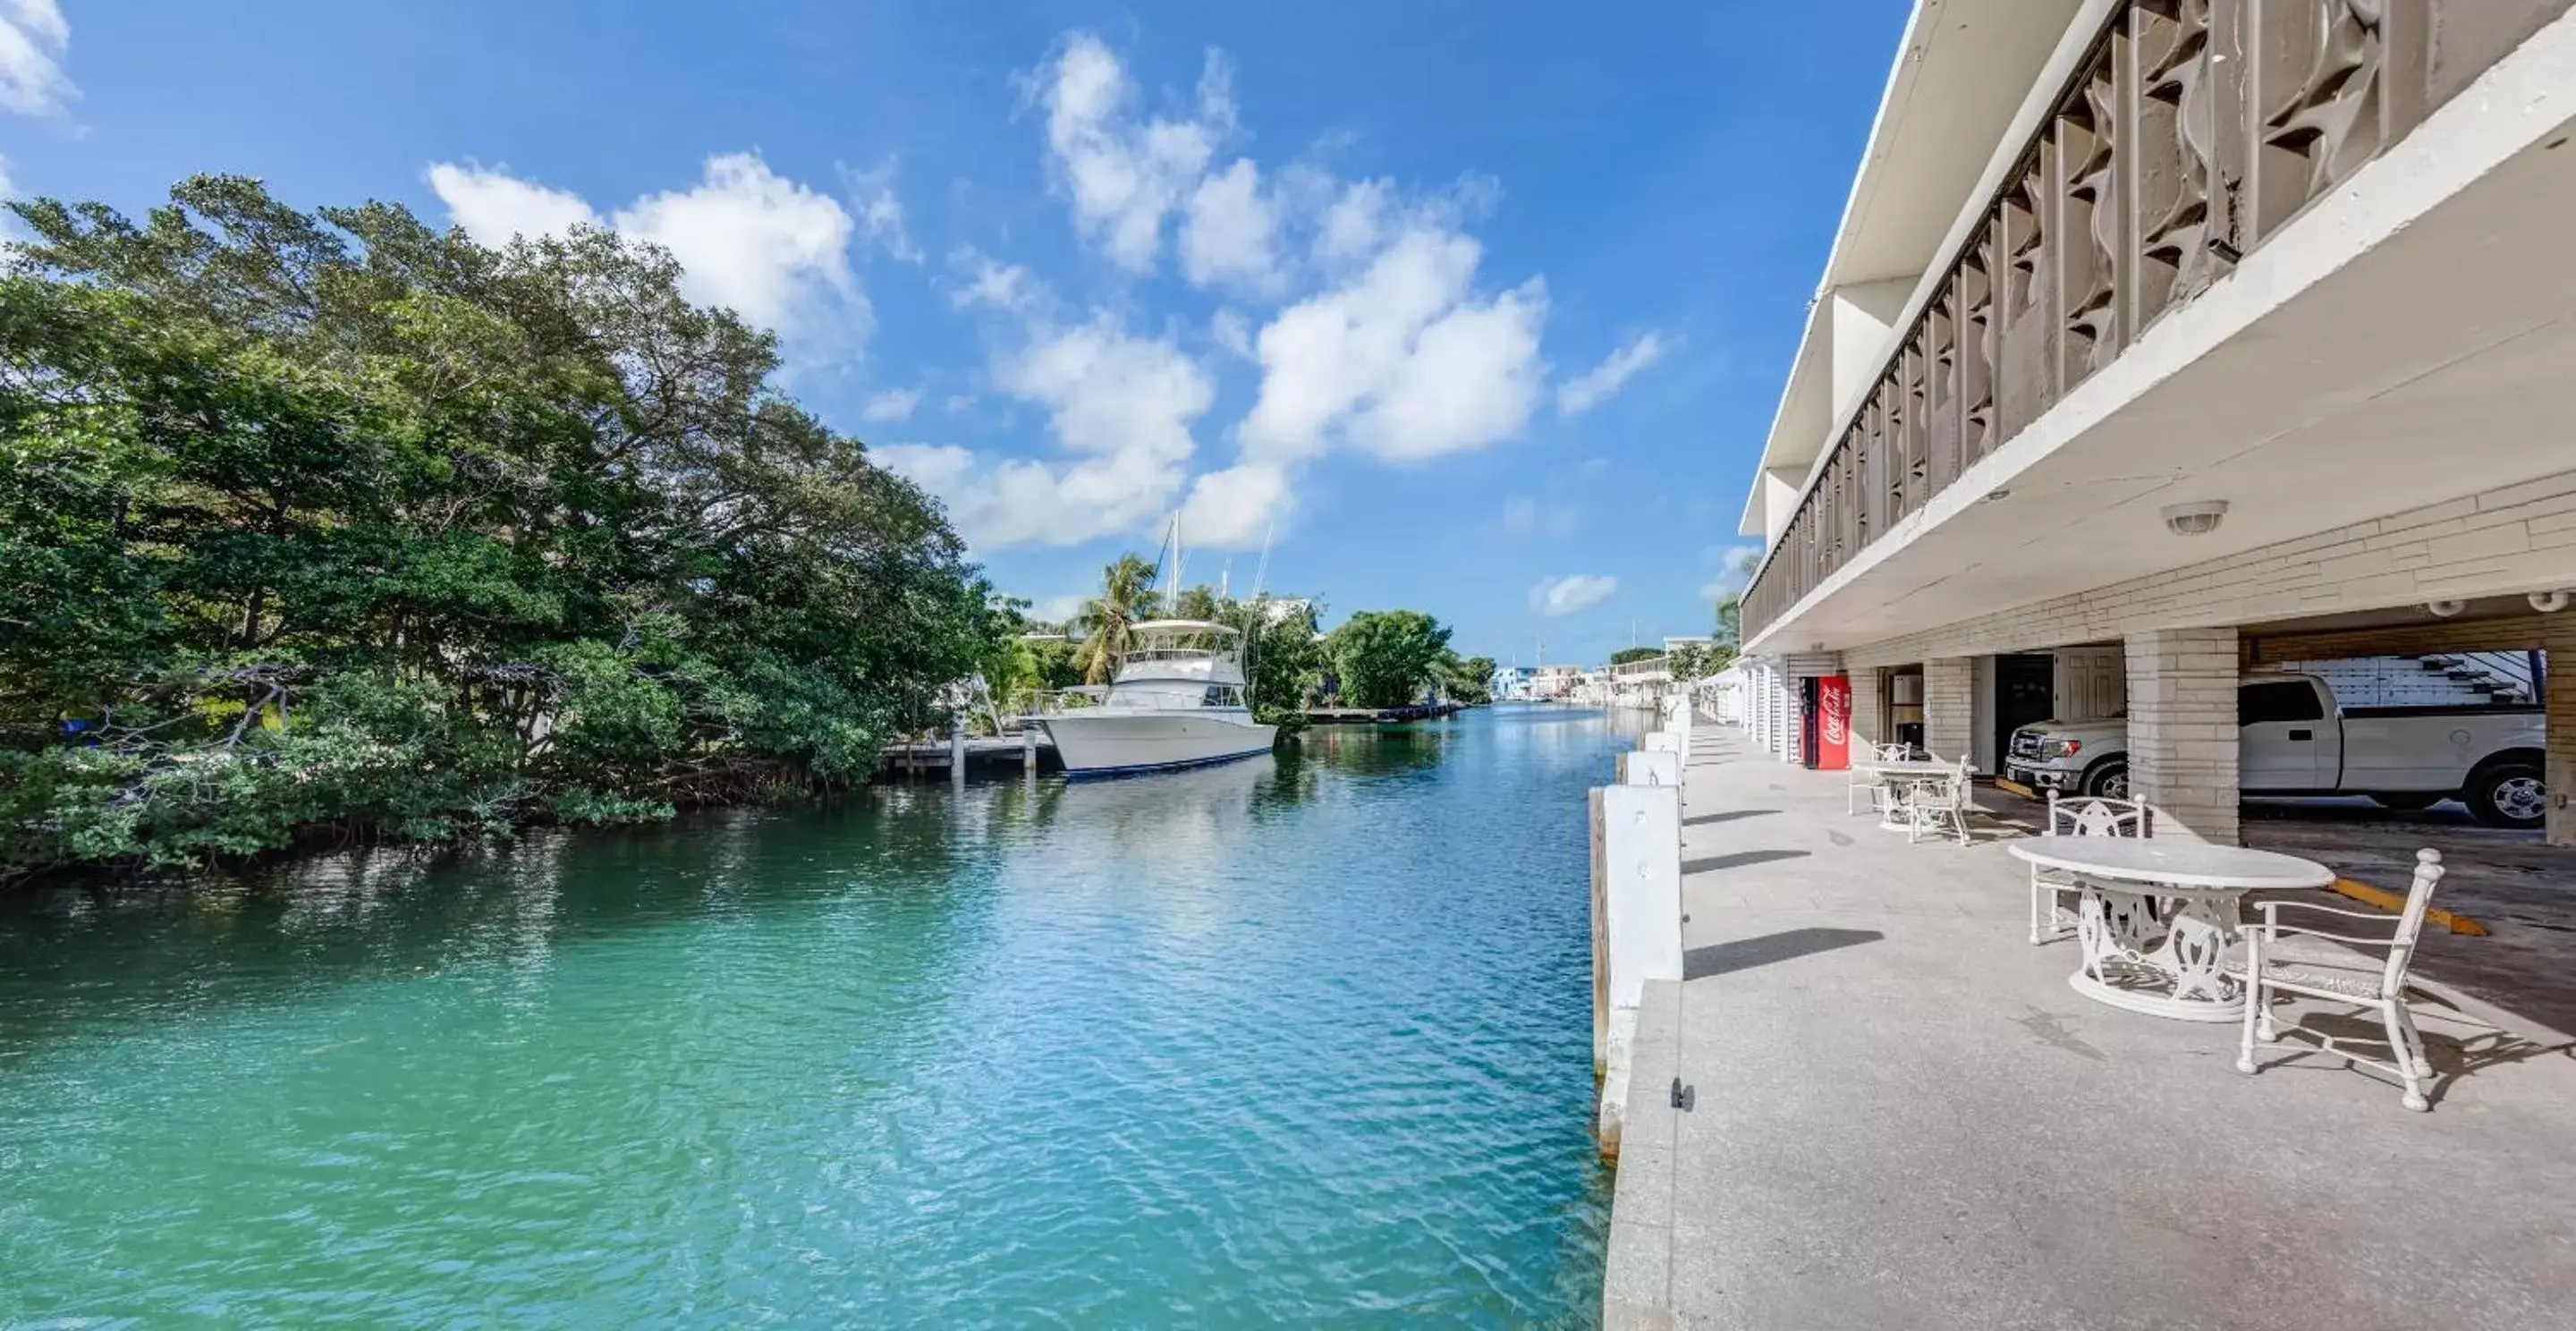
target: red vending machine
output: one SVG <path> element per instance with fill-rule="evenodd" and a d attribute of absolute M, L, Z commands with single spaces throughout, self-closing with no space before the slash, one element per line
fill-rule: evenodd
<path fill-rule="evenodd" d="M 1819 770 L 1846 770 L 1849 765 L 1850 726 L 1852 698 L 1848 676 L 1821 676 L 1802 679 L 1801 752 L 1806 767 Z"/>

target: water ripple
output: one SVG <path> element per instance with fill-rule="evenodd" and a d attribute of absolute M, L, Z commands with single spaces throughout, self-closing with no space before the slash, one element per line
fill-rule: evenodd
<path fill-rule="evenodd" d="M 1493 713 L 1415 732 L 1316 735 L 1302 757 L 1122 783 L 887 788 L 823 813 L 734 812 L 632 833 L 553 836 L 459 862 L 361 856 L 197 891 L 60 896 L 11 903 L 0 917 L 0 1325 L 363 1322 L 426 1326 L 1589 1324 L 1595 1320 L 1607 1184 L 1589 1149 L 1589 992 L 1580 789 L 1601 777 L 1613 738 L 1603 721 Z"/>

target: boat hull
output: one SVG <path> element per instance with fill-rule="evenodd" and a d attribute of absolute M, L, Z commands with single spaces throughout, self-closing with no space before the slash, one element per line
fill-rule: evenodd
<path fill-rule="evenodd" d="M 1251 722 L 1248 718 L 1168 713 L 1132 712 L 1123 715 L 1110 708 L 1097 713 L 1046 717 L 1041 720 L 1069 776 L 1104 776 L 1177 769 L 1255 756 L 1271 751 L 1275 727 Z"/>

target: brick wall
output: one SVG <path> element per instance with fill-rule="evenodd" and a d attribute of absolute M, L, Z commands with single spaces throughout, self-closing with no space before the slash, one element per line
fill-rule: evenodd
<path fill-rule="evenodd" d="M 1976 709 L 1974 701 L 1974 662 L 1970 657 L 1954 656 L 1931 658 L 1924 663 L 1925 748 L 1936 758 L 1954 762 L 1967 755 L 1973 746 Z"/>
<path fill-rule="evenodd" d="M 2239 735 L 2237 708 L 2238 648 L 2234 628 L 2190 628 L 2136 632 L 2125 638 L 2129 704 L 2128 757 L 2132 795 L 2152 807 L 2157 837 L 2190 837 L 2228 845 L 2238 843 Z"/>

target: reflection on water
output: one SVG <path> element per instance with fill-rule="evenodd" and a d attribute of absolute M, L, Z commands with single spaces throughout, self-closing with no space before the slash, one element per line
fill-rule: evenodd
<path fill-rule="evenodd" d="M 1420 728 L 1318 731 L 1279 758 L 1125 781 L 884 786 L 829 811 L 727 811 L 633 832 L 537 835 L 510 849 L 442 859 L 352 854 L 192 890 L 59 893 L 0 903 L 0 1325 L 30 1319 L 732 1325 L 744 1322 L 1189 1324 L 1587 1321 L 1594 1316 L 1605 1194 L 1589 1148 L 1589 992 L 1580 789 L 1603 775 L 1617 723 L 1593 713 L 1503 708 Z"/>

